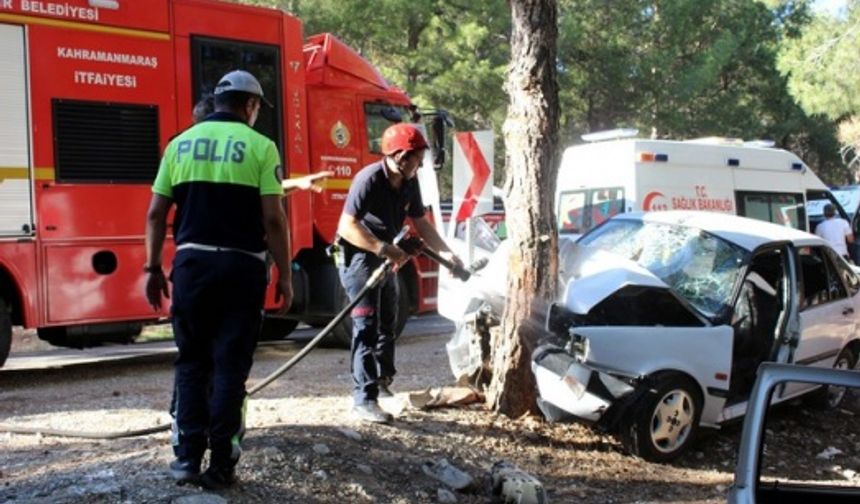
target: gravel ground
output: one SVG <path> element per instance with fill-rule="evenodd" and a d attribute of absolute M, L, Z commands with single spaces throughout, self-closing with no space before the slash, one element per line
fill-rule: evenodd
<path fill-rule="evenodd" d="M 238 472 L 240 485 L 220 495 L 173 484 L 165 470 L 172 457 L 166 433 L 108 442 L 0 433 L 0 502 L 71 503 L 315 502 L 324 503 L 361 502 L 406 503 L 449 502 L 490 502 L 489 467 L 499 459 L 512 462 L 544 482 L 551 502 L 616 503 L 651 502 L 722 503 L 731 481 L 740 424 L 702 438 L 694 450 L 672 465 L 655 465 L 625 454 L 614 439 L 579 425 L 547 424 L 537 418 L 506 419 L 478 407 L 424 411 L 403 409 L 392 426 L 371 426 L 354 422 L 347 413 L 350 403 L 347 353 L 339 350 L 319 349 L 251 401 L 248 416 L 249 430 Z M 120 431 L 167 423 L 172 373 L 170 356 L 135 361 L 29 373 L 0 374 L 0 423 L 92 431 Z M 823 416 L 799 403 L 775 411 L 765 470 L 798 478 L 860 485 L 860 436 L 855 415 L 860 412 L 856 399 L 849 407 Z M 404 393 L 451 382 L 444 346 L 447 335 L 403 337 L 398 347 L 397 397 L 383 404 L 395 412 L 405 405 Z M 421 466 L 444 458 L 477 480 L 468 492 L 449 492 L 442 483 L 425 474 Z M 298 343 L 258 350 L 250 384 L 268 374 L 298 350 Z M 829 459 L 815 457 L 830 448 L 841 451 Z"/>

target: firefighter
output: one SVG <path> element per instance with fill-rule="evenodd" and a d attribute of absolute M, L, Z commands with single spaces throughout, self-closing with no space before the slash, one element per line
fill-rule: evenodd
<path fill-rule="evenodd" d="M 146 226 L 146 297 L 156 311 L 169 292 L 161 261 L 168 211 L 175 202 L 174 235 L 176 250 L 171 275 L 173 284 L 172 321 L 177 353 L 174 390 L 176 406 L 172 443 L 176 457 L 169 470 L 178 483 L 196 482 L 209 489 L 220 489 L 234 484 L 244 423 L 245 385 L 261 325 L 264 296 L 267 282 L 266 251 L 267 247 L 278 269 L 276 300 L 282 302 L 281 312 L 286 313 L 292 301 L 290 252 L 282 200 L 280 156 L 274 142 L 252 129 L 264 100 L 262 89 L 254 75 L 238 69 L 223 76 L 215 89 L 215 112 L 168 143 L 155 180 Z M 200 476 L 200 464 L 207 446 L 211 450 L 208 469 Z"/>
<path fill-rule="evenodd" d="M 352 301 L 373 271 L 387 259 L 399 266 L 410 257 L 402 249 L 391 243 L 409 216 L 417 233 L 426 245 L 447 259 L 462 265 L 426 218 L 416 174 L 428 146 L 421 132 L 412 124 L 398 123 L 386 129 L 381 140 L 382 160 L 364 167 L 353 179 L 338 225 L 338 242 L 342 255 L 338 261 L 341 283 Z M 378 406 L 378 396 L 391 396 L 389 388 L 396 372 L 394 362 L 394 325 L 398 302 L 408 302 L 397 298 L 395 274 L 389 274 L 378 287 L 370 291 L 352 310 L 351 370 L 353 382 L 353 414 L 360 420 L 377 423 L 390 423 L 394 418 Z"/>

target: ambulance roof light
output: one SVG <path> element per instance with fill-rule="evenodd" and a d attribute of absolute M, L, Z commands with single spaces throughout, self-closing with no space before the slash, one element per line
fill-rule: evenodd
<path fill-rule="evenodd" d="M 585 134 L 581 136 L 582 140 L 589 142 L 603 141 L 624 138 L 635 137 L 638 133 L 638 129 L 632 128 L 619 128 L 621 129 L 606 130 Z"/>
<path fill-rule="evenodd" d="M 742 144 L 746 147 L 774 148 L 775 142 L 773 140 L 759 139 L 754 140 L 746 141 Z"/>
<path fill-rule="evenodd" d="M 684 143 L 692 143 L 714 145 L 743 145 L 743 140 L 738 138 L 718 137 L 713 136 L 711 137 L 704 137 L 686 140 L 684 140 Z"/>
<path fill-rule="evenodd" d="M 113 10 L 118 10 L 120 6 L 119 4 L 119 0 L 89 0 L 89 5 L 90 7 L 106 9 Z"/>

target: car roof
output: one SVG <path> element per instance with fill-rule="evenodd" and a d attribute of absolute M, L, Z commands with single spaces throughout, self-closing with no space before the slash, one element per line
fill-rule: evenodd
<path fill-rule="evenodd" d="M 658 212 L 634 212 L 617 215 L 614 219 L 626 219 L 698 228 L 735 244 L 751 252 L 761 246 L 769 243 L 786 241 L 798 246 L 824 245 L 829 246 L 828 242 L 817 236 L 791 227 L 778 225 L 760 220 L 715 212 L 695 211 L 662 211 Z"/>

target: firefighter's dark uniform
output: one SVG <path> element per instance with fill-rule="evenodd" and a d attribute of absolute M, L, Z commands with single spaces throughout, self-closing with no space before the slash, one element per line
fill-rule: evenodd
<path fill-rule="evenodd" d="M 260 328 L 267 277 L 261 195 L 282 195 L 279 154 L 273 142 L 230 113 L 217 112 L 173 139 L 166 148 L 152 191 L 173 199 L 177 207 L 174 219 L 174 239 L 177 249 L 171 274 L 173 296 L 171 310 L 175 340 L 179 351 L 175 364 L 175 414 L 173 444 L 178 459 L 199 461 L 208 445 L 211 450 L 210 467 L 231 469 L 239 459 L 246 394 L 245 385 Z"/>
<path fill-rule="evenodd" d="M 391 379 L 396 372 L 394 361 L 395 316 L 399 304 L 395 274 L 389 274 L 379 286 L 371 290 L 356 306 L 352 311 L 353 330 L 351 348 L 351 366 L 354 401 L 358 404 L 376 400 L 379 392 L 378 383 L 379 378 Z M 417 179 L 403 180 L 399 190 L 392 187 L 382 161 L 364 167 L 355 177 L 350 188 L 343 212 L 354 217 L 366 226 L 379 239 L 390 244 L 402 227 L 407 216 L 415 218 L 424 216 L 424 208 Z M 362 250 L 341 239 L 345 261 L 339 268 L 340 278 L 349 298 L 353 300 L 371 274 L 384 260 L 372 252 Z"/>

